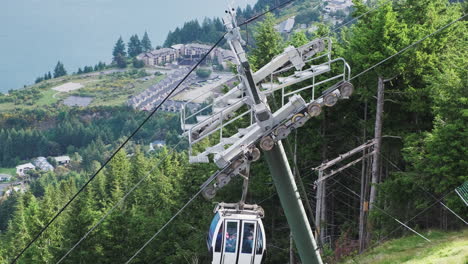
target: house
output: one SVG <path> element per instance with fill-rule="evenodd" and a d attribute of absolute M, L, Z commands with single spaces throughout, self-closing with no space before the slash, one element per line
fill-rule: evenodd
<path fill-rule="evenodd" d="M 57 156 L 59 157 L 54 157 L 55 161 L 56 161 L 57 165 L 66 165 L 70 164 L 70 162 L 71 160 L 69 156 Z"/>
<path fill-rule="evenodd" d="M 169 62 L 172 62 L 179 58 L 179 54 L 177 50 L 170 48 L 163 48 L 155 50 L 146 53 L 138 54 L 137 59 L 141 60 L 148 66 L 154 66 L 162 64 Z"/>
<path fill-rule="evenodd" d="M 54 169 L 54 167 L 49 163 L 45 157 L 39 157 L 33 160 L 33 164 L 40 170 L 45 171 L 53 171 Z"/>
<path fill-rule="evenodd" d="M 285 34 L 291 33 L 292 30 L 294 26 L 295 22 L 295 16 L 293 16 L 282 22 L 276 25 L 275 28 L 278 32 L 283 33 L 287 33 Z"/>
<path fill-rule="evenodd" d="M 20 186 L 13 186 L 9 188 L 8 189 L 5 193 L 5 197 L 6 195 L 7 197 L 11 195 L 13 191 L 14 192 L 19 192 L 24 193 L 25 191 L 25 189 L 23 185 L 18 185 Z"/>
<path fill-rule="evenodd" d="M 183 44 L 176 44 L 171 46 L 172 49 L 176 50 L 177 53 L 179 57 L 182 57 L 185 53 L 185 45 Z"/>
<path fill-rule="evenodd" d="M 211 48 L 211 46 L 209 45 L 194 43 L 190 43 L 192 44 L 186 44 L 184 48 L 184 56 L 196 57 L 200 57 L 207 53 Z M 213 58 L 214 54 L 215 53 L 212 53 L 208 55 L 210 56 L 208 57 Z"/>
<path fill-rule="evenodd" d="M 154 151 L 156 149 L 164 147 L 166 144 L 167 143 L 163 140 L 156 140 L 150 143 L 149 151 Z"/>
<path fill-rule="evenodd" d="M 327 6 L 324 8 L 325 12 L 329 13 L 338 11 L 339 10 L 343 10 L 353 5 L 352 1 L 350 0 L 327 0 Z"/>
<path fill-rule="evenodd" d="M 178 62 L 178 63 L 183 65 L 187 64 L 188 65 L 193 64 L 196 60 L 204 55 L 211 50 L 211 46 L 210 45 L 195 43 L 191 43 L 187 44 L 177 44 L 173 45 L 169 48 L 163 48 L 140 54 L 137 57 L 137 59 L 142 60 L 146 66 L 154 66 L 166 63 Z M 219 65 L 223 61 L 227 60 L 234 61 L 235 57 L 232 52 L 221 48 L 216 48 L 209 54 L 208 59 L 212 60 L 216 57 L 220 60 Z"/>
<path fill-rule="evenodd" d="M 28 163 L 24 164 L 16 166 L 16 172 L 19 176 L 23 176 L 25 175 L 27 171 L 34 170 L 35 170 L 36 167 L 31 163 Z"/>

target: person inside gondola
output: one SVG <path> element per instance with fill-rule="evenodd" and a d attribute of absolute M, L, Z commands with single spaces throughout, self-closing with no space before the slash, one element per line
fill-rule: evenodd
<path fill-rule="evenodd" d="M 253 228 L 254 227 L 250 226 L 245 229 L 244 234 L 242 250 L 242 253 L 248 253 L 248 254 L 252 253 L 253 245 Z"/>
<path fill-rule="evenodd" d="M 236 233 L 231 233 L 233 234 L 228 235 L 226 242 L 226 252 L 230 252 L 231 253 L 235 252 L 236 249 L 237 237 Z"/>
<path fill-rule="evenodd" d="M 222 239 L 223 235 L 223 224 L 221 224 L 220 228 L 219 228 L 216 240 L 215 248 L 215 252 L 221 252 Z"/>

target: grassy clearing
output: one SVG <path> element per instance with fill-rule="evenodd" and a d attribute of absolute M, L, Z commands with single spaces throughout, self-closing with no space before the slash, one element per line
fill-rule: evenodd
<path fill-rule="evenodd" d="M 7 98 L 10 96 L 11 100 L 0 100 L 0 112 L 11 112 L 17 109 L 32 109 L 43 106 L 49 106 L 59 102 L 71 95 L 91 97 L 94 99 L 90 106 L 114 106 L 123 105 L 130 96 L 140 93 L 150 86 L 155 84 L 164 78 L 164 75 L 158 76 L 152 79 L 144 81 L 138 74 L 127 72 L 119 72 L 102 75 L 94 75 L 90 76 L 82 75 L 72 75 L 55 79 L 48 80 L 31 86 L 21 91 L 16 91 L 13 95 L 3 97 Z M 52 88 L 68 82 L 82 83 L 85 87 L 68 93 L 52 90 Z"/>
<path fill-rule="evenodd" d="M 0 174 L 7 174 L 13 176 L 17 175 L 16 174 L 16 168 L 0 168 Z"/>
<path fill-rule="evenodd" d="M 81 91 L 89 96 L 94 97 L 94 99 L 90 106 L 115 106 L 124 104 L 130 96 L 135 95 L 143 91 L 152 85 L 157 83 L 162 80 L 166 76 L 162 75 L 146 81 L 141 80 L 137 80 L 129 78 L 124 78 L 117 80 L 110 78 L 106 78 L 94 84 L 95 93 L 91 91 L 92 88 Z"/>
<path fill-rule="evenodd" d="M 362 264 L 371 263 L 388 264 L 395 263 L 418 264 L 464 264 L 468 263 L 468 229 L 456 232 L 429 231 L 422 234 L 432 242 L 428 242 L 416 235 L 413 235 L 398 239 L 388 241 L 364 254 L 353 259 L 349 258 L 342 263 L 358 263 Z"/>

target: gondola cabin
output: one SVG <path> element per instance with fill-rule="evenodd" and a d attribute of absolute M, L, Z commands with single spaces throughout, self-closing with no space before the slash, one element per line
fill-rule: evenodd
<path fill-rule="evenodd" d="M 265 233 L 261 218 L 263 218 L 264 213 L 262 207 L 255 205 L 244 205 L 243 210 L 239 209 L 239 204 L 233 204 L 219 203 L 214 211 L 215 215 L 211 223 L 207 239 L 207 245 L 213 257 L 212 264 L 260 264 L 264 253 L 266 244 Z"/>

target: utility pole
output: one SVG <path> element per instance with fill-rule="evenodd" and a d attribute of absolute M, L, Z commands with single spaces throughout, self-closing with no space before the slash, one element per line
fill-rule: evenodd
<path fill-rule="evenodd" d="M 320 245 L 322 248 L 326 235 L 326 227 L 324 226 L 326 223 L 326 181 L 322 180 L 323 176 L 323 170 L 319 170 L 318 173 L 318 180 L 316 186 L 317 186 L 316 197 L 316 213 L 315 217 L 316 221 L 316 236 L 321 238 L 320 239 L 321 245 Z"/>
<path fill-rule="evenodd" d="M 370 189 L 369 203 L 365 204 L 368 208 L 369 212 L 374 208 L 374 204 L 376 201 L 377 192 L 376 185 L 378 184 L 380 176 L 380 157 L 382 137 L 383 110 L 384 104 L 384 80 L 381 76 L 378 79 L 377 99 L 376 116 L 374 136 L 375 145 L 374 148 L 374 152 L 372 160 L 372 173 Z M 366 214 L 366 222 L 365 241 L 366 245 L 370 242 L 372 234 L 372 226 Z M 368 212 L 365 213 L 368 214 Z"/>
<path fill-rule="evenodd" d="M 384 81 L 382 77 L 379 77 L 378 81 L 377 102 L 376 114 L 375 129 L 375 134 L 374 138 L 375 142 L 375 152 L 373 156 L 372 169 L 372 178 L 369 203 L 369 210 L 372 210 L 375 202 L 377 193 L 376 184 L 378 183 L 380 176 L 380 155 L 382 139 L 382 128 L 383 118 L 384 96 Z"/>
<path fill-rule="evenodd" d="M 367 159 L 363 159 L 361 166 L 361 181 L 360 200 L 360 204 L 359 227 L 359 252 L 362 252 L 366 247 L 366 228 L 368 208 L 368 190 L 367 186 L 368 180 L 366 167 Z M 367 117 L 367 109 L 368 105 L 367 100 L 365 101 L 364 116 L 363 142 L 365 142 L 367 137 L 366 129 Z M 365 148 L 362 153 L 363 157 L 367 154 Z"/>

